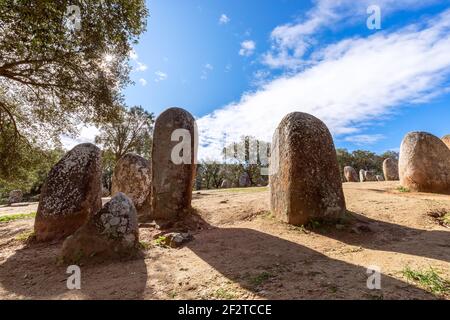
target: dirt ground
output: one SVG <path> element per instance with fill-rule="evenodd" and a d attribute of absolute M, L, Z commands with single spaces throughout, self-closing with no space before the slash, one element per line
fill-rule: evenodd
<path fill-rule="evenodd" d="M 277 221 L 269 214 L 269 196 L 267 188 L 256 188 L 194 192 L 193 207 L 196 213 L 192 219 L 194 240 L 179 249 L 166 248 L 156 244 L 155 239 L 161 231 L 150 224 L 144 224 L 140 229 L 142 243 L 146 247 L 141 258 L 129 261 L 104 263 L 95 265 L 81 265 L 81 290 L 68 290 L 66 286 L 66 266 L 56 263 L 61 243 L 27 245 L 23 239 L 32 231 L 33 219 L 0 223 L 0 299 L 239 299 L 449 299 L 450 295 L 434 295 L 419 285 L 408 281 L 401 272 L 406 268 L 437 270 L 443 278 L 450 279 L 450 229 L 440 225 L 427 215 L 429 211 L 444 209 L 450 212 L 450 196 L 420 193 L 403 193 L 396 190 L 397 182 L 370 182 L 366 183 L 344 183 L 344 190 L 350 218 L 346 224 L 329 226 L 317 225 L 313 228 L 294 227 Z M 367 267 L 377 265 L 381 270 L 381 290 L 367 289 Z M 35 211 L 35 204 L 14 211 L 20 213 Z M 6 208 L 0 208 L 0 215 L 5 212 Z"/>

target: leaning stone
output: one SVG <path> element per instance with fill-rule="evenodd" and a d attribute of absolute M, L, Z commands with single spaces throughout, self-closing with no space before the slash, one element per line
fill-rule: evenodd
<path fill-rule="evenodd" d="M 400 149 L 399 169 L 400 179 L 400 184 L 404 187 L 412 191 L 450 194 L 450 150 L 443 141 L 431 134 L 424 132 L 410 132 L 405 137 L 402 142 Z"/>
<path fill-rule="evenodd" d="M 383 162 L 383 173 L 386 180 L 387 181 L 394 181 L 399 180 L 398 163 L 399 162 L 391 158 L 386 158 Z"/>
<path fill-rule="evenodd" d="M 299 112 L 293 112 L 284 117 L 275 132 L 271 148 L 270 172 L 269 185 L 270 183 L 271 210 L 277 218 L 285 222 L 296 225 L 302 225 L 312 220 L 334 221 L 342 217 L 346 210 L 345 202 L 335 148 L 330 132 L 323 122 L 311 115 Z"/>
<path fill-rule="evenodd" d="M 359 182 L 358 175 L 353 167 L 349 166 L 345 166 L 344 169 L 344 176 L 347 182 Z"/>
<path fill-rule="evenodd" d="M 139 231 L 137 219 L 137 213 L 132 200 L 123 193 L 118 192 L 113 196 L 111 200 L 104 205 L 102 209 L 98 212 L 82 227 L 64 241 L 61 254 L 62 260 L 68 263 L 76 263 L 80 261 L 102 260 L 128 258 L 136 256 L 139 252 Z"/>
<path fill-rule="evenodd" d="M 139 218 L 143 220 L 150 216 L 151 208 L 151 162 L 136 154 L 128 153 L 123 156 L 118 162 L 114 170 L 112 181 L 111 195 L 114 195 L 119 192 L 125 193 L 133 202 L 136 208 Z"/>
<path fill-rule="evenodd" d="M 10 205 L 15 203 L 19 203 L 23 201 L 23 192 L 20 190 L 13 190 L 9 192 L 8 204 Z"/>
<path fill-rule="evenodd" d="M 101 151 L 95 145 L 88 143 L 78 145 L 64 155 L 64 157 L 52 168 L 42 189 L 34 227 L 35 234 L 38 241 L 48 241 L 58 239 L 62 239 L 72 234 L 80 227 L 94 214 L 100 209 L 102 204 L 101 199 L 102 186 L 101 183 Z"/>
<path fill-rule="evenodd" d="M 170 108 L 165 111 L 157 118 L 155 123 L 152 156 L 152 211 L 151 216 L 155 219 L 178 219 L 190 212 L 191 205 L 192 193 L 196 170 L 196 154 L 197 150 L 196 135 L 197 133 L 195 120 L 189 112 L 179 108 Z"/>

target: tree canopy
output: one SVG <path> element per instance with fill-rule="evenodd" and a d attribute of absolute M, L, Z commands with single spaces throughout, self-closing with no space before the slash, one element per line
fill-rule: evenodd
<path fill-rule="evenodd" d="M 41 0 L 37 1 L 4 0 L 0 2 L 0 127 L 12 126 L 15 131 L 15 137 L 42 142 L 57 141 L 61 133 L 75 134 L 79 123 L 101 123 L 110 118 L 116 111 L 117 102 L 122 99 L 120 91 L 129 81 L 129 67 L 128 62 L 131 46 L 145 29 L 146 25 L 147 10 L 143 0 L 66 1 L 62 0 Z"/>

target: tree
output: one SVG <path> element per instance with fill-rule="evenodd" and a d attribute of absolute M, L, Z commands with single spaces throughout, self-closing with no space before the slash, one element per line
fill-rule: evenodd
<path fill-rule="evenodd" d="M 44 143 L 58 141 L 61 133 L 73 135 L 77 134 L 77 125 L 81 123 L 104 123 L 116 114 L 118 102 L 122 100 L 121 89 L 129 83 L 129 67 L 128 62 L 131 45 L 145 29 L 147 13 L 144 0 L 107 0 L 103 1 L 91 0 L 49 0 L 38 1 L 2 0 L 0 5 L 0 120 L 1 129 L 7 125 L 14 130 L 14 141 L 18 141 L 18 137 L 31 141 Z"/>
<path fill-rule="evenodd" d="M 256 185 L 260 182 L 266 181 L 268 177 L 261 174 L 261 168 L 268 166 L 268 161 L 270 150 L 270 144 L 250 136 L 243 136 L 239 142 L 230 144 L 222 151 L 226 162 L 237 163 L 239 166 L 239 173 L 235 178 L 236 170 L 230 170 L 230 172 L 234 173 L 232 178 L 238 179 L 235 183 L 239 182 L 239 176 L 244 173 L 248 175 L 251 185 Z"/>
<path fill-rule="evenodd" d="M 132 152 L 136 153 L 148 159 L 151 158 L 152 138 L 154 119 L 154 114 L 146 111 L 140 106 L 136 106 L 129 109 L 122 107 L 119 109 L 121 110 L 113 120 L 103 124 L 99 127 L 100 131 L 99 135 L 95 137 L 95 142 L 103 146 L 102 156 L 103 162 L 103 176 L 102 174 L 103 185 L 109 190 L 111 190 L 111 182 L 114 169 L 118 160 L 127 153 Z"/>
<path fill-rule="evenodd" d="M 118 161 L 121 157 L 127 153 L 132 152 L 136 153 L 146 158 L 150 158 L 152 141 L 152 137 L 154 118 L 153 114 L 146 111 L 140 106 L 136 106 L 129 109 L 122 107 L 120 113 L 115 119 L 100 126 L 100 134 L 95 137 L 95 142 L 102 145 L 104 150 L 111 152 L 114 158 L 114 161 Z"/>
<path fill-rule="evenodd" d="M 207 189 L 212 188 L 219 189 L 225 177 L 225 170 L 226 164 L 222 164 L 216 161 L 207 161 L 203 160 L 199 166 L 200 168 L 198 172 L 200 172 L 201 180 L 202 185 Z"/>

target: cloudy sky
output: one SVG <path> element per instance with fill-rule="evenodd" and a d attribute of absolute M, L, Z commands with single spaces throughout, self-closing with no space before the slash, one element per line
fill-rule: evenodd
<path fill-rule="evenodd" d="M 131 105 L 140 105 L 157 115 L 166 108 L 173 106 L 185 108 L 197 118 L 200 135 L 200 158 L 215 158 L 225 143 L 248 134 L 270 142 L 275 128 L 285 114 L 295 111 L 308 112 L 322 119 L 330 128 L 337 146 L 351 150 L 364 149 L 380 152 L 387 150 L 398 150 L 401 140 L 407 132 L 415 130 L 427 131 L 439 136 L 450 133 L 450 1 L 376 0 L 372 1 L 320 0 L 311 1 L 291 0 L 155 0 L 147 2 L 150 12 L 147 30 L 131 55 L 133 85 L 126 90 L 126 102 Z M 372 18 L 379 7 L 381 23 L 378 30 Z M 92 136 L 88 129 L 84 136 Z"/>

